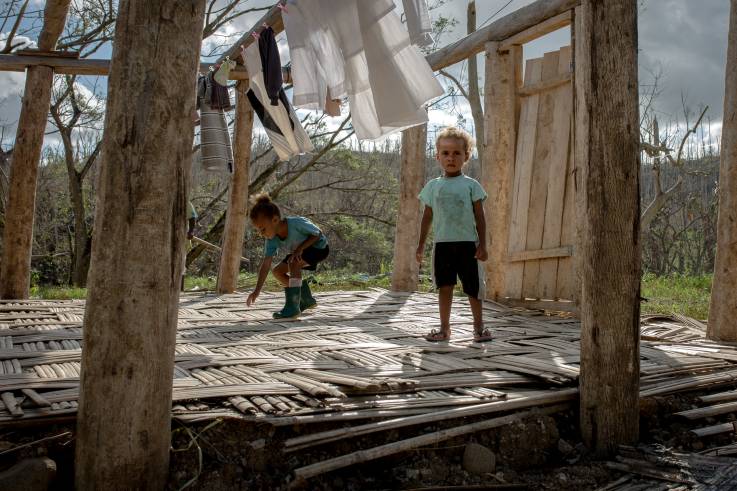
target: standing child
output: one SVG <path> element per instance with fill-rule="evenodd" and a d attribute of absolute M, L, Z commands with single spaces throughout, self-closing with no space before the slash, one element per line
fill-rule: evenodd
<path fill-rule="evenodd" d="M 483 277 L 479 261 L 487 260 L 485 219 L 482 202 L 488 196 L 477 181 L 463 174 L 463 167 L 470 158 L 473 147 L 473 138 L 460 128 L 449 127 L 440 132 L 436 139 L 436 158 L 442 169 L 443 175 L 428 182 L 420 193 L 419 198 L 425 206 L 421 224 L 421 232 L 416 254 L 417 262 L 422 262 L 426 238 L 431 224 L 434 232 L 433 273 L 435 284 L 439 291 L 440 331 L 432 330 L 425 338 L 430 341 L 445 341 L 451 339 L 450 314 L 454 288 L 458 277 L 461 281 L 464 293 L 468 295 L 474 322 L 474 342 L 491 341 L 490 331 L 484 327 L 482 317 Z"/>
<path fill-rule="evenodd" d="M 265 192 L 256 197 L 250 213 L 250 218 L 254 227 L 266 240 L 264 259 L 261 264 L 255 289 L 247 298 L 248 307 L 257 300 L 275 257 L 279 251 L 287 252 L 285 256 L 272 271 L 275 277 L 284 286 L 286 301 L 283 309 L 273 314 L 274 318 L 291 318 L 299 316 L 302 311 L 315 307 L 318 303 L 312 296 L 307 280 L 302 280 L 302 269 L 315 270 L 317 265 L 328 256 L 329 250 L 326 237 L 316 225 L 306 218 L 295 216 L 283 217 L 278 207 Z"/>

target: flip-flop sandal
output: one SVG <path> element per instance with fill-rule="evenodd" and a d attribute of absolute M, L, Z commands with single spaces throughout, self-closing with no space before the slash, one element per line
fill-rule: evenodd
<path fill-rule="evenodd" d="M 492 340 L 492 336 L 488 328 L 483 328 L 483 329 L 479 331 L 475 331 L 474 334 L 473 340 L 478 343 L 491 341 Z"/>
<path fill-rule="evenodd" d="M 446 341 L 450 339 L 450 334 L 443 333 L 443 332 L 432 329 L 430 333 L 424 337 L 426 340 L 432 342 L 439 342 Z"/>

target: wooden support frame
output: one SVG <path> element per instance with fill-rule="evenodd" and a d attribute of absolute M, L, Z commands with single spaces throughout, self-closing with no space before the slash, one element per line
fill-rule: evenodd
<path fill-rule="evenodd" d="M 235 168 L 231 178 L 225 224 L 224 228 L 217 286 L 217 293 L 233 293 L 237 287 L 237 283 L 241 260 L 241 253 L 247 220 L 249 190 L 248 189 L 254 112 L 246 95 L 249 86 L 243 82 L 239 82 L 236 87 L 236 100 L 234 138 L 234 164 Z"/>
<path fill-rule="evenodd" d="M 93 76 L 108 76 L 110 68 L 110 60 L 100 59 L 85 59 L 71 58 L 67 56 L 32 54 L 25 55 L 11 54 L 0 55 L 0 71 L 7 71 L 24 72 L 27 68 L 35 66 L 44 66 L 53 68 L 55 74 L 69 74 Z M 244 80 L 248 78 L 245 68 L 240 65 L 230 71 L 229 80 Z M 210 63 L 200 63 L 200 71 L 204 73 L 216 64 Z"/>
<path fill-rule="evenodd" d="M 707 333 L 708 339 L 737 342 L 737 261 L 737 174 L 737 0 L 731 0 L 725 83 L 724 111 L 720 158 L 719 189 L 719 204 L 717 234 L 717 245 Z"/>
<path fill-rule="evenodd" d="M 579 246 L 582 284 L 580 306 L 581 328 L 580 423 L 583 440 L 596 454 L 603 456 L 616 452 L 619 445 L 636 443 L 639 435 L 639 402 L 640 278 L 641 274 L 639 177 L 640 165 L 637 68 L 637 6 L 635 0 L 611 0 L 605 3 L 593 0 L 584 0 L 575 13 L 575 101 L 577 170 L 582 173 L 578 194 L 585 200 L 578 219 L 582 228 Z"/>
<path fill-rule="evenodd" d="M 33 230 L 38 169 L 50 104 L 54 70 L 47 66 L 37 66 L 28 70 L 18 126 L 16 132 L 15 147 L 9 185 L 3 236 L 3 259 L 0 268 L 0 297 L 4 299 L 25 299 L 29 297 Z M 48 0 L 44 10 L 44 24 L 39 37 L 39 49 L 46 51 L 53 50 L 63 29 L 71 0 Z"/>
<path fill-rule="evenodd" d="M 502 51 L 500 42 L 488 42 L 486 46 L 486 58 L 484 96 L 485 137 L 487 147 L 494 151 L 486 152 L 484 162 L 481 163 L 481 185 L 488 191 L 489 196 L 485 203 L 485 212 L 489 225 L 489 257 L 485 265 L 486 275 L 486 297 L 490 299 L 500 299 L 504 294 L 507 251 L 510 227 L 509 218 L 511 207 L 512 183 L 514 172 L 517 123 L 517 113 L 516 92 L 520 82 L 522 66 L 522 47 L 513 45 Z"/>
<path fill-rule="evenodd" d="M 399 186 L 399 199 L 395 232 L 395 242 L 392 281 L 392 291 L 415 291 L 417 287 L 419 268 L 415 253 L 418 244 L 421 218 L 421 208 L 418 196 L 424 184 L 425 165 L 426 161 L 427 124 L 406 129 L 402 132 L 400 181 Z"/>

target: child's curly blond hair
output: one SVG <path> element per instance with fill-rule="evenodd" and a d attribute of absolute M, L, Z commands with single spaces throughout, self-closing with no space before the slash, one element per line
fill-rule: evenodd
<path fill-rule="evenodd" d="M 442 139 L 458 139 L 463 141 L 466 153 L 467 161 L 470 157 L 475 145 L 475 140 L 470 134 L 461 128 L 451 126 L 445 128 L 437 134 L 435 142 L 436 150 L 438 142 Z"/>

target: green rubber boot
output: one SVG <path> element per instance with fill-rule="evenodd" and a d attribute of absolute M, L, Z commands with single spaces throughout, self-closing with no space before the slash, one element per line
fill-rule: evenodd
<path fill-rule="evenodd" d="M 284 318 L 294 318 L 299 316 L 301 312 L 300 307 L 301 287 L 288 287 L 284 289 L 285 293 L 285 305 L 281 311 L 273 313 L 273 317 L 277 319 Z"/>
<path fill-rule="evenodd" d="M 314 297 L 312 296 L 308 281 L 303 279 L 301 289 L 300 310 L 303 311 L 314 308 L 318 305 Z"/>

